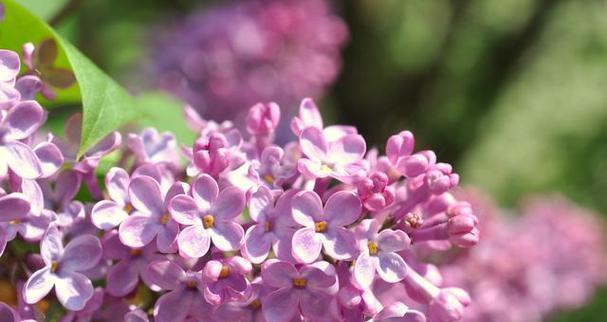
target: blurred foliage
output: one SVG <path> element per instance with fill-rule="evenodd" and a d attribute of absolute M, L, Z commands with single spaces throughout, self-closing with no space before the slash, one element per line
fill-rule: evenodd
<path fill-rule="evenodd" d="M 339 123 L 355 124 L 372 145 L 383 146 L 387 136 L 405 127 L 415 132 L 419 148 L 431 148 L 437 151 L 440 159 L 454 164 L 466 184 L 476 185 L 487 190 L 504 206 L 511 206 L 529 192 L 558 191 L 607 215 L 607 139 L 607 0 L 335 0 L 335 8 L 346 20 L 350 29 L 350 45 L 345 49 L 343 71 L 333 91 L 323 101 L 324 114 Z M 146 80 L 137 77 L 147 58 L 146 44 L 160 26 L 178 19 L 199 6 L 213 5 L 221 1 L 165 0 L 68 0 L 68 5 L 59 11 L 52 5 L 66 0 L 44 0 L 57 13 L 48 19 L 59 31 L 106 71 L 135 91 L 145 89 Z M 607 313 L 607 296 L 604 290 L 589 307 L 575 313 L 559 314 L 556 321 L 603 321 Z M 61 111 L 56 114 L 60 118 L 68 113 Z M 39 1 L 19 0 L 32 3 Z"/>

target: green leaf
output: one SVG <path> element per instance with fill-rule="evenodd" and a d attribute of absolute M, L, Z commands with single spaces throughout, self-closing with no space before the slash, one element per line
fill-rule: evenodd
<path fill-rule="evenodd" d="M 49 38 L 55 39 L 59 45 L 59 54 L 54 66 L 69 69 L 74 73 L 78 84 L 83 110 L 82 139 L 79 154 L 83 153 L 110 132 L 136 117 L 136 110 L 134 106 L 134 101 L 131 95 L 96 66 L 72 45 L 58 35 L 55 31 L 39 18 L 34 15 L 13 0 L 2 0 L 6 11 L 6 17 L 0 24 L 0 48 L 4 48 L 19 51 L 22 44 L 28 42 L 38 43 L 43 40 Z"/>
<path fill-rule="evenodd" d="M 190 145 L 194 142 L 196 135 L 186 124 L 183 111 L 183 104 L 173 97 L 161 92 L 146 92 L 135 98 L 139 116 L 138 124 L 145 127 L 147 126 L 154 127 L 160 131 L 170 131 L 174 133 L 179 143 L 183 144 Z"/>
<path fill-rule="evenodd" d="M 49 21 L 59 13 L 65 6 L 68 2 L 68 0 L 17 0 L 17 2 L 29 10 L 34 14 L 44 20 Z"/>

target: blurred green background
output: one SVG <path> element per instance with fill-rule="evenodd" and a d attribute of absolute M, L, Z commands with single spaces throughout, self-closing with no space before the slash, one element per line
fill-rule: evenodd
<path fill-rule="evenodd" d="M 463 183 L 484 188 L 503 206 L 513 206 L 525 193 L 559 191 L 585 206 L 607 214 L 607 0 L 342 0 L 333 2 L 337 13 L 344 17 L 350 30 L 350 42 L 343 52 L 344 64 L 339 79 L 321 103 L 323 111 L 332 122 L 355 124 L 371 144 L 381 145 L 389 135 L 405 128 L 415 132 L 419 148 L 431 148 L 437 152 L 440 160 L 451 162 L 462 176 Z M 145 0 L 20 0 L 48 21 L 107 72 L 127 85 L 137 83 L 137 72 L 147 56 L 145 51 L 151 27 L 183 15 L 199 7 L 227 1 Z M 605 321 L 607 314 L 607 292 L 602 291 L 589 306 L 579 311 L 559 314 L 554 321 Z"/>

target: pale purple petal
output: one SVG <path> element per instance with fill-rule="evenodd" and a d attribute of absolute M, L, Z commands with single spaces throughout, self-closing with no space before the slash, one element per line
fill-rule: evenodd
<path fill-rule="evenodd" d="M 366 288 L 370 287 L 373 282 L 375 275 L 375 268 L 377 264 L 377 257 L 371 257 L 368 252 L 364 251 L 358 257 L 355 262 L 354 267 L 353 276 L 359 286 L 366 289 Z"/>
<path fill-rule="evenodd" d="M 105 155 L 109 153 L 119 147 L 122 141 L 121 133 L 115 131 L 109 134 L 102 139 L 86 152 L 85 155 L 90 158 L 100 158 Z"/>
<path fill-rule="evenodd" d="M 262 268 L 261 275 L 263 282 L 267 285 L 272 287 L 281 288 L 288 288 L 292 287 L 293 278 L 298 277 L 298 272 L 294 265 L 283 261 L 273 260 L 269 260 L 264 263 Z"/>
<path fill-rule="evenodd" d="M 346 135 L 331 144 L 330 149 L 330 158 L 333 162 L 342 164 L 358 162 L 363 158 L 366 151 L 366 144 L 364 138 L 360 135 Z"/>
<path fill-rule="evenodd" d="M 299 306 L 299 298 L 298 293 L 290 289 L 283 288 L 273 292 L 267 296 L 262 301 L 262 312 L 267 322 L 289 322 L 297 314 Z"/>
<path fill-rule="evenodd" d="M 44 237 L 41 242 L 40 247 L 40 252 L 42 257 L 47 265 L 50 265 L 52 261 L 57 260 L 61 257 L 64 251 L 62 240 L 62 234 L 58 231 L 57 227 L 53 225 L 54 226 L 49 227 Z"/>
<path fill-rule="evenodd" d="M 245 196 L 243 192 L 239 189 L 235 187 L 229 187 L 222 190 L 219 194 L 215 202 L 212 207 L 212 213 L 217 219 L 222 220 L 227 220 L 232 219 L 240 215 L 244 209 L 245 203 Z"/>
<path fill-rule="evenodd" d="M 201 210 L 204 211 L 208 210 L 218 197 L 219 189 L 217 183 L 213 178 L 206 174 L 203 174 L 193 183 L 192 188 L 192 195 Z"/>
<path fill-rule="evenodd" d="M 48 142 L 43 143 L 39 144 L 35 147 L 34 152 L 40 162 L 40 166 L 42 171 L 42 176 L 47 177 L 51 176 L 59 170 L 64 161 L 64 157 L 59 149 L 55 144 Z"/>
<path fill-rule="evenodd" d="M 139 176 L 132 179 L 129 186 L 129 197 L 134 207 L 138 210 L 147 214 L 162 215 L 163 209 L 163 198 L 160 187 L 157 181 L 150 177 L 144 176 Z"/>
<path fill-rule="evenodd" d="M 266 234 L 265 228 L 262 224 L 258 224 L 250 227 L 245 234 L 243 247 L 241 251 L 245 257 L 255 264 L 259 264 L 263 262 L 268 256 L 269 250 L 272 244 Z"/>
<path fill-rule="evenodd" d="M 323 213 L 322 202 L 319 196 L 314 192 L 309 191 L 305 191 L 296 195 L 291 202 L 292 206 L 292 211 L 293 219 L 299 224 L 303 226 L 309 227 L 314 226 L 315 220 L 319 220 L 323 219 Z"/>
<path fill-rule="evenodd" d="M 325 178 L 332 174 L 333 170 L 330 168 L 324 167 L 322 163 L 318 161 L 309 159 L 302 158 L 298 160 L 297 167 L 298 171 L 302 173 L 305 177 L 309 179 L 320 178 Z"/>
<path fill-rule="evenodd" d="M 310 127 L 305 129 L 304 129 L 300 135 L 299 141 L 301 150 L 308 158 L 316 160 L 325 160 L 329 151 L 329 146 L 323 134 L 322 130 L 314 127 Z"/>
<path fill-rule="evenodd" d="M 16 311 L 6 304 L 2 302 L 0 302 L 0 321 L 7 322 L 20 322 L 22 321 L 19 315 Z"/>
<path fill-rule="evenodd" d="M 128 260 L 123 260 L 118 263 L 109 269 L 107 276 L 107 284 L 106 288 L 108 293 L 117 297 L 125 296 L 135 289 L 139 280 L 138 278 L 139 274 L 139 267 Z"/>
<path fill-rule="evenodd" d="M 55 190 L 54 194 L 55 196 L 61 204 L 67 203 L 71 201 L 77 193 L 80 187 L 81 181 L 81 177 L 76 171 L 70 170 L 64 170 L 59 173 L 55 183 Z"/>
<path fill-rule="evenodd" d="M 191 197 L 187 195 L 179 195 L 174 197 L 171 201 L 169 205 L 169 210 L 171 214 L 173 219 L 179 223 L 185 225 L 193 225 L 200 222 L 198 205 L 195 200 Z"/>
<path fill-rule="evenodd" d="M 265 186 L 260 186 L 256 192 L 252 194 L 249 203 L 249 215 L 255 222 L 259 222 L 260 215 L 265 213 L 270 210 L 273 205 L 273 197 L 271 193 L 270 189 Z"/>
<path fill-rule="evenodd" d="M 93 294 L 94 290 L 92 283 L 87 277 L 79 273 L 72 273 L 61 275 L 63 276 L 57 278 L 55 282 L 55 292 L 60 303 L 66 308 L 73 311 L 78 311 L 84 308 L 88 300 L 90 300 Z"/>
<path fill-rule="evenodd" d="M 243 240 L 244 233 L 244 229 L 238 224 L 234 222 L 228 221 L 216 221 L 214 227 L 210 231 L 212 240 L 214 245 L 219 249 L 223 251 L 231 251 L 235 250 L 239 248 Z"/>
<path fill-rule="evenodd" d="M 313 228 L 301 228 L 294 233 L 292 241 L 292 253 L 295 258 L 300 262 L 305 263 L 310 263 L 316 260 L 320 254 L 323 244 L 321 235 L 316 233 Z"/>
<path fill-rule="evenodd" d="M 145 246 L 153 240 L 159 229 L 159 223 L 154 222 L 151 217 L 135 214 L 130 216 L 120 225 L 119 229 L 120 239 L 122 243 L 128 246 L 137 248 Z"/>
<path fill-rule="evenodd" d="M 21 184 L 21 189 L 22 193 L 26 196 L 30 203 L 30 215 L 36 216 L 40 216 L 44 207 L 44 198 L 43 193 L 40 187 L 36 181 L 32 180 L 24 179 Z"/>
<path fill-rule="evenodd" d="M 355 193 L 347 191 L 341 191 L 335 193 L 329 197 L 324 208 L 326 219 L 334 226 L 345 226 L 354 223 L 360 216 L 362 208 L 360 200 Z"/>
<path fill-rule="evenodd" d="M 321 290 L 326 291 L 330 287 L 334 285 L 337 281 L 334 266 L 325 261 L 318 261 L 313 264 L 304 266 L 300 269 L 300 273 L 301 277 L 307 279 L 307 285 L 308 289 L 313 290 Z"/>
<path fill-rule="evenodd" d="M 330 313 L 330 307 L 332 299 L 329 295 L 322 293 L 317 293 L 305 292 L 301 294 L 300 306 L 301 310 L 304 317 L 312 321 L 319 322 L 329 322 L 334 320 Z"/>
<path fill-rule="evenodd" d="M 210 239 L 211 237 L 208 230 L 204 229 L 201 225 L 196 225 L 187 227 L 179 233 L 177 240 L 179 248 L 180 254 L 181 254 L 190 258 L 199 258 L 205 255 L 208 251 L 210 247 Z"/>
<path fill-rule="evenodd" d="M 4 140 L 21 140 L 29 137 L 41 126 L 44 121 L 46 116 L 44 111 L 40 105 L 35 101 L 32 100 L 28 101 L 22 101 L 11 109 L 3 120 L 3 128 L 7 131 L 3 134 Z"/>
<path fill-rule="evenodd" d="M 133 311 L 129 312 L 125 314 L 124 318 L 124 322 L 149 322 L 149 318 L 148 318 L 147 314 L 140 309 L 136 309 Z"/>
<path fill-rule="evenodd" d="M 156 244 L 159 251 L 163 253 L 172 253 L 177 251 L 177 238 L 179 231 L 179 225 L 175 220 L 170 220 L 164 225 L 159 227 L 158 233 L 156 239 Z"/>
<path fill-rule="evenodd" d="M 377 237 L 377 244 L 380 249 L 385 252 L 398 252 L 407 249 L 410 245 L 411 241 L 409 237 L 406 232 L 399 230 L 395 230 L 388 229 L 381 231 Z"/>
<path fill-rule="evenodd" d="M 102 247 L 98 238 L 91 235 L 82 235 L 75 238 L 69 242 L 65 248 L 60 264 L 60 271 L 84 271 L 96 266 L 102 255 Z"/>
<path fill-rule="evenodd" d="M 115 202 L 107 200 L 103 200 L 95 204 L 91 212 L 91 220 L 94 225 L 98 228 L 104 230 L 109 230 L 121 224 L 128 216 L 123 207 Z"/>
<path fill-rule="evenodd" d="M 177 288 L 181 282 L 185 277 L 185 273 L 183 269 L 178 265 L 170 261 L 166 260 L 158 261 L 150 263 L 146 271 L 146 276 L 149 281 L 160 287 L 165 290 L 173 290 Z"/>
<path fill-rule="evenodd" d="M 19 55 L 15 52 L 10 50 L 4 49 L 0 49 L 0 82 L 10 82 L 16 78 L 20 70 L 20 62 Z"/>
<path fill-rule="evenodd" d="M 154 316 L 155 322 L 179 322 L 184 321 L 191 309 L 193 298 L 194 298 L 192 292 L 187 292 L 182 289 L 178 289 L 163 295 L 158 299 L 154 308 Z"/>
<path fill-rule="evenodd" d="M 324 238 L 323 243 L 324 249 L 327 254 L 332 257 L 339 260 L 344 260 L 351 259 L 355 256 L 357 252 L 356 245 L 356 240 L 353 232 L 347 229 L 340 227 L 335 228 L 331 228 L 324 234 Z"/>
<path fill-rule="evenodd" d="M 34 304 L 38 302 L 48 294 L 51 290 L 55 284 L 56 276 L 50 272 L 50 267 L 45 267 L 32 274 L 25 284 L 23 296 L 27 304 Z"/>
<path fill-rule="evenodd" d="M 117 202 L 122 205 L 126 205 L 128 198 L 128 191 L 130 180 L 129 175 L 126 171 L 121 168 L 116 167 L 112 167 L 108 172 L 105 179 L 106 187 L 108 193 L 111 199 Z"/>
<path fill-rule="evenodd" d="M 39 159 L 30 147 L 18 141 L 14 141 L 8 142 L 3 146 L 0 146 L 0 157 L 4 157 L 7 163 L 9 168 L 15 172 L 19 176 L 26 179 L 34 179 L 39 178 L 42 174 L 42 170 Z"/>
<path fill-rule="evenodd" d="M 11 194 L 0 197 L 0 222 L 9 222 L 13 220 L 23 218 L 29 214 L 30 210 L 30 204 L 28 200 L 27 196 L 21 193 L 11 193 Z"/>
<path fill-rule="evenodd" d="M 406 276 L 407 272 L 406 264 L 400 255 L 395 253 L 387 252 L 380 252 L 378 256 L 378 260 L 376 268 L 378 275 L 385 281 L 389 283 L 395 283 L 400 281 Z"/>

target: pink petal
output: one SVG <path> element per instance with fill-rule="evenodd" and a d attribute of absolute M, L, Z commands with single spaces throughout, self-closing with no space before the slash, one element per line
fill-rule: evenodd
<path fill-rule="evenodd" d="M 324 211 L 326 218 L 331 224 L 333 226 L 345 226 L 354 223 L 360 216 L 362 208 L 360 200 L 355 193 L 348 191 L 339 191 L 330 196 L 325 205 Z"/>
<path fill-rule="evenodd" d="M 276 260 L 268 260 L 262 267 L 261 276 L 264 283 L 269 286 L 277 288 L 288 288 L 292 287 L 293 279 L 299 276 L 297 269 L 296 269 L 293 264 L 287 262 Z"/>
<path fill-rule="evenodd" d="M 102 247 L 98 238 L 92 235 L 81 235 L 70 241 L 65 248 L 60 264 L 61 271 L 85 271 L 96 266 L 102 255 Z"/>
<path fill-rule="evenodd" d="M 240 215 L 244 209 L 245 203 L 245 197 L 243 192 L 239 189 L 235 187 L 228 187 L 220 192 L 214 204 L 213 204 L 211 212 L 217 219 L 222 220 L 227 220 L 232 219 Z"/>
<path fill-rule="evenodd" d="M 79 311 L 83 309 L 88 301 L 90 300 L 93 294 L 94 290 L 92 283 L 87 277 L 79 273 L 72 273 L 66 274 L 55 280 L 55 293 L 60 303 L 69 310 L 74 311 Z"/>
<path fill-rule="evenodd" d="M 321 161 L 326 159 L 329 151 L 329 146 L 325 138 L 321 129 L 316 128 L 312 127 L 308 127 L 301 132 L 299 140 L 300 144 L 301 151 L 310 159 L 317 160 Z"/>
<path fill-rule="evenodd" d="M 183 269 L 178 265 L 168 260 L 161 260 L 150 263 L 145 273 L 147 279 L 156 285 L 165 290 L 173 290 L 177 288 L 185 277 L 185 273 Z"/>
<path fill-rule="evenodd" d="M 353 276 L 358 285 L 364 289 L 366 289 L 370 287 L 374 280 L 375 274 L 375 268 L 377 264 L 377 258 L 370 256 L 368 252 L 364 251 L 358 256 L 355 262 Z"/>
<path fill-rule="evenodd" d="M 214 245 L 219 249 L 223 251 L 232 251 L 240 248 L 241 243 L 242 244 L 244 233 L 244 229 L 239 224 L 229 221 L 216 221 L 214 227 L 208 231 L 210 231 L 212 240 Z"/>
<path fill-rule="evenodd" d="M 203 174 L 199 177 L 198 177 L 192 185 L 192 195 L 197 203 L 199 208 L 203 211 L 210 209 L 211 205 L 215 202 L 218 196 L 219 190 L 217 183 L 212 177 L 206 174 Z"/>
<path fill-rule="evenodd" d="M 325 178 L 332 174 L 334 172 L 329 168 L 325 168 L 320 161 L 313 160 L 309 159 L 302 158 L 298 160 L 297 167 L 298 171 L 302 173 L 306 179 Z"/>
<path fill-rule="evenodd" d="M 159 223 L 155 223 L 151 217 L 135 214 L 128 217 L 119 227 L 119 233 L 120 239 L 124 245 L 131 247 L 138 248 L 145 246 L 151 242 L 157 234 Z"/>
<path fill-rule="evenodd" d="M 406 264 L 400 255 L 395 253 L 387 252 L 380 252 L 378 256 L 378 260 L 376 270 L 379 276 L 385 281 L 389 283 L 395 283 L 401 281 L 405 277 L 407 273 Z"/>
<path fill-rule="evenodd" d="M 174 197 L 171 201 L 169 205 L 169 210 L 174 220 L 181 224 L 186 225 L 193 225 L 200 222 L 199 213 L 199 209 L 197 204 L 195 200 L 191 197 L 187 195 L 179 195 Z"/>
<path fill-rule="evenodd" d="M 330 307 L 332 300 L 331 296 L 323 293 L 317 292 L 314 293 L 310 292 L 302 292 L 302 296 L 300 301 L 300 306 L 303 316 L 311 321 L 320 322 L 329 322 L 334 320 L 330 313 L 331 310 Z"/>
<path fill-rule="evenodd" d="M 196 225 L 187 227 L 179 233 L 177 240 L 179 248 L 180 254 L 190 258 L 199 258 L 205 255 L 208 251 L 210 247 L 210 236 L 209 231 L 205 229 L 200 225 Z"/>
<path fill-rule="evenodd" d="M 245 234 L 243 247 L 241 251 L 244 257 L 248 259 L 255 264 L 259 264 L 263 262 L 268 256 L 269 250 L 272 244 L 266 234 L 264 226 L 262 224 L 258 224 L 250 227 Z"/>
<path fill-rule="evenodd" d="M 304 263 L 310 263 L 316 260 L 320 254 L 322 247 L 322 239 L 321 235 L 315 232 L 314 228 L 301 228 L 294 233 L 292 240 L 292 254 L 299 262 Z"/>
<path fill-rule="evenodd" d="M 139 176 L 132 179 L 129 186 L 129 197 L 134 207 L 138 210 L 144 213 L 149 214 L 162 215 L 163 209 L 163 198 L 160 187 L 157 181 L 150 177 L 144 176 Z"/>
<path fill-rule="evenodd" d="M 341 164 L 355 163 L 363 159 L 364 155 L 366 151 L 366 143 L 364 139 L 361 135 L 355 134 L 357 135 L 348 135 L 344 136 L 337 141 L 333 142 L 330 146 L 330 158 L 333 162 Z"/>
<path fill-rule="evenodd" d="M 26 303 L 30 304 L 34 304 L 38 302 L 48 294 L 51 290 L 55 284 L 56 278 L 54 274 L 50 273 L 50 267 L 45 267 L 32 274 L 25 284 L 23 296 Z"/>
<path fill-rule="evenodd" d="M 297 315 L 299 304 L 299 298 L 298 293 L 293 291 L 292 289 L 283 288 L 273 292 L 267 296 L 262 300 L 262 312 L 267 322 L 288 322 Z"/>
<path fill-rule="evenodd" d="M 254 193 L 251 196 L 248 209 L 249 209 L 249 215 L 255 222 L 259 222 L 259 215 L 263 214 L 272 209 L 274 199 L 270 191 L 270 189 L 265 186 L 260 186 L 258 190 Z"/>
<path fill-rule="evenodd" d="M 323 246 L 327 255 L 339 260 L 345 260 L 352 259 L 357 253 L 356 244 L 356 240 L 353 232 L 347 229 L 340 227 L 335 228 L 331 226 L 324 235 Z"/>
<path fill-rule="evenodd" d="M 324 219 L 323 213 L 322 202 L 319 196 L 315 192 L 309 191 L 303 191 L 305 192 L 298 193 L 293 199 L 291 203 L 292 207 L 292 215 L 294 220 L 299 224 L 306 227 L 313 227 L 316 220 Z"/>
<path fill-rule="evenodd" d="M 91 212 L 91 220 L 94 225 L 98 228 L 104 230 L 108 230 L 113 228 L 119 225 L 129 216 L 120 205 L 113 201 L 103 200 L 95 204 Z"/>
<path fill-rule="evenodd" d="M 388 229 L 381 231 L 377 237 L 377 244 L 380 249 L 385 252 L 398 252 L 409 248 L 411 241 L 408 235 L 404 231 L 398 230 Z"/>

